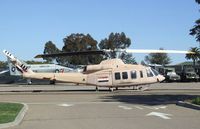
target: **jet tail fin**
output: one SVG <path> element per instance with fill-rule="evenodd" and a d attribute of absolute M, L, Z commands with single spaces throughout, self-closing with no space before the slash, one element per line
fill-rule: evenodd
<path fill-rule="evenodd" d="M 21 61 L 15 57 L 13 57 L 15 56 L 6 50 L 3 50 L 3 53 L 7 56 L 9 63 L 10 61 L 9 68 L 12 68 L 9 70 L 13 71 L 17 70 L 18 72 L 22 74 L 27 73 L 33 73 L 33 71 L 31 69 L 27 67 L 27 64 Z"/>
<path fill-rule="evenodd" d="M 15 65 L 11 62 L 10 58 L 7 57 L 7 60 L 9 68 L 10 75 L 15 76 L 22 76 L 22 73 L 18 71 Z"/>

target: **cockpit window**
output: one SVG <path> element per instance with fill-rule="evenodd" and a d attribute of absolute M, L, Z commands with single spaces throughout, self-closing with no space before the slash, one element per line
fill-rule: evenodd
<path fill-rule="evenodd" d="M 151 69 L 155 76 L 158 76 L 159 74 L 155 69 L 151 68 Z"/>
<path fill-rule="evenodd" d="M 147 77 L 153 77 L 153 74 L 151 70 L 150 69 L 146 69 L 147 75 Z"/>

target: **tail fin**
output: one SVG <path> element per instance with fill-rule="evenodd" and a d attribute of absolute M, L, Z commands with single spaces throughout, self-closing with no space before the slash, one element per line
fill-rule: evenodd
<path fill-rule="evenodd" d="M 23 62 L 19 60 L 15 57 L 9 52 L 7 50 L 3 50 L 3 52 L 7 57 L 9 62 L 12 62 L 9 64 L 13 64 L 8 66 L 12 69 L 9 70 L 14 71 L 15 68 L 17 69 L 15 70 L 18 70 L 21 74 L 26 73 L 33 73 L 33 71 L 29 68 L 27 67 L 26 63 Z M 15 66 L 15 67 L 11 67 L 14 66 Z"/>
<path fill-rule="evenodd" d="M 22 73 L 18 71 L 15 65 L 13 64 L 12 63 L 10 59 L 10 58 L 7 57 L 7 60 L 9 68 L 10 75 L 15 76 L 22 76 Z"/>

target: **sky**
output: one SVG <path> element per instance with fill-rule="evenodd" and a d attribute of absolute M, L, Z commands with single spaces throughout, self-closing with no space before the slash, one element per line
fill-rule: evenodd
<path fill-rule="evenodd" d="M 194 37 L 189 35 L 189 31 L 194 25 L 195 20 L 199 19 L 200 13 L 199 11 L 200 7 L 194 0 L 0 0 L 0 50 L 2 51 L 5 49 L 9 51 L 21 59 L 26 60 L 33 60 L 35 55 L 43 53 L 45 43 L 48 41 L 53 41 L 60 50 L 64 46 L 63 39 L 64 38 L 72 33 L 80 33 L 89 34 L 99 42 L 103 39 L 108 37 L 111 32 L 117 32 L 119 33 L 124 32 L 131 40 L 131 44 L 130 49 L 160 49 L 158 48 L 181 50 L 187 50 L 191 47 L 199 46 Z M 184 54 L 170 54 L 173 64 L 186 61 Z M 146 54 L 135 54 L 133 55 L 139 64 Z M 0 56 L 0 61 L 6 61 L 6 57 L 2 53 Z"/>

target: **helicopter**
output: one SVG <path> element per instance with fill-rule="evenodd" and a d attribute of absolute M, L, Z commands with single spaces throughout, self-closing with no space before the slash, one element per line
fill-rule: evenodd
<path fill-rule="evenodd" d="M 71 83 L 89 85 L 96 86 L 96 91 L 100 87 L 108 87 L 113 92 L 114 88 L 118 89 L 120 87 L 136 87 L 140 85 L 148 85 L 150 84 L 162 82 L 165 78 L 165 77 L 161 75 L 155 70 L 150 67 L 145 66 L 137 64 L 125 64 L 122 60 L 117 58 L 115 59 L 110 59 L 104 60 L 99 64 L 93 65 L 89 65 L 85 66 L 83 72 L 78 73 L 73 72 L 67 73 L 35 73 L 22 62 L 21 62 L 10 53 L 5 50 L 3 51 L 11 61 L 16 67 L 19 72 L 21 72 L 23 77 L 26 78 L 40 79 L 44 79 L 52 81 L 58 81 L 60 82 Z M 110 52 L 114 50 L 98 50 L 96 51 L 89 51 L 71 52 L 67 52 L 51 54 L 44 54 L 38 55 L 34 58 L 52 57 L 59 56 L 79 55 L 96 54 L 105 54 L 106 52 Z M 120 49 L 122 50 L 116 50 L 119 52 L 125 52 L 123 51 L 134 53 L 183 53 L 192 54 L 192 52 L 188 51 L 165 50 L 146 50 L 130 49 L 124 50 Z"/>

